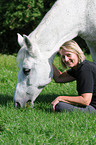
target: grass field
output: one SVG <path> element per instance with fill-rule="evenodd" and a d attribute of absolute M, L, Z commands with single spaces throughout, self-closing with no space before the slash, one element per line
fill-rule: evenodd
<path fill-rule="evenodd" d="M 77 95 L 76 86 L 76 82 L 69 83 L 65 84 L 56 84 L 53 79 L 50 84 L 45 87 L 37 99 L 36 99 L 34 108 L 28 107 L 30 108 L 20 109 L 14 108 L 13 104 L 13 100 L 14 92 L 16 84 L 18 71 L 18 67 L 16 63 L 16 55 L 4 55 L 0 54 L 0 145 L 78 145 L 95 145 L 96 143 L 96 115 L 86 113 L 76 112 L 71 112 L 55 113 L 51 112 L 50 108 L 50 104 L 52 100 L 56 98 L 59 95 Z M 62 69 L 58 56 L 56 56 L 54 63 L 61 71 Z M 87 58 L 88 60 L 92 60 L 90 54 Z"/>

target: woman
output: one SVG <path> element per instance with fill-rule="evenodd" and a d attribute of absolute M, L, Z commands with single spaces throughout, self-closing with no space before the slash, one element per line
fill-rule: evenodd
<path fill-rule="evenodd" d="M 71 110 L 75 109 L 83 111 L 88 111 L 91 113 L 95 111 L 96 105 L 96 64 L 92 62 L 85 60 L 85 58 L 84 54 L 81 49 L 75 41 L 72 40 L 65 43 L 61 46 L 60 51 L 61 61 L 64 67 L 69 67 L 70 69 L 63 72 L 63 73 L 59 70 L 53 65 L 54 74 L 53 79 L 54 77 L 55 82 L 60 83 L 65 83 L 70 82 L 76 80 L 77 82 L 77 86 L 78 96 L 58 96 L 51 104 L 51 109 L 58 112 L 66 110 L 69 111 L 73 111 Z"/>

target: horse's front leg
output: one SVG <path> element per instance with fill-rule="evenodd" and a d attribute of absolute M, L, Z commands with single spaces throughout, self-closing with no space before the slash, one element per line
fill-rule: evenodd
<path fill-rule="evenodd" d="M 96 63 L 96 41 L 88 41 L 90 40 L 86 41 L 87 44 L 89 48 L 93 61 Z"/>

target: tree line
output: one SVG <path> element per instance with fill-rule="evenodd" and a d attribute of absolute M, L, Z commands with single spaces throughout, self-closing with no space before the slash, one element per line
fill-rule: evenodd
<path fill-rule="evenodd" d="M 17 33 L 24 34 L 28 35 L 28 34 L 32 32 L 40 22 L 44 16 L 52 6 L 56 0 L 50 0 L 52 1 L 44 0 L 0 0 L 0 53 L 8 53 L 10 54 L 17 53 L 19 49 L 19 46 L 17 42 Z M 81 38 L 76 38 L 76 41 L 80 42 L 81 44 L 82 45 L 87 48 L 86 44 L 85 43 Z M 87 50 L 89 49 L 85 49 Z"/>

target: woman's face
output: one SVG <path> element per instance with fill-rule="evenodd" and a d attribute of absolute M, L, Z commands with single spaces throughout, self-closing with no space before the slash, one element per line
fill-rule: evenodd
<path fill-rule="evenodd" d="M 64 64 L 70 68 L 75 67 L 76 67 L 79 62 L 78 56 L 74 53 L 66 51 L 63 49 L 61 49 L 60 52 L 61 58 Z"/>

